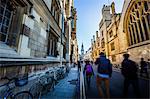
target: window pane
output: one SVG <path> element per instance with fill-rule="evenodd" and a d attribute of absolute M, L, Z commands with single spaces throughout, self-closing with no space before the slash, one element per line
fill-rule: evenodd
<path fill-rule="evenodd" d="M 6 18 L 4 18 L 3 23 L 6 27 L 7 26 L 9 25 L 9 20 Z"/>
<path fill-rule="evenodd" d="M 145 11 L 148 11 L 148 5 L 146 1 L 145 0 L 144 5 Z"/>
<path fill-rule="evenodd" d="M 6 35 L 0 33 L 0 41 L 5 42 L 6 36 Z"/>
<path fill-rule="evenodd" d="M 147 17 L 147 19 L 148 21 L 147 20 L 149 28 L 150 30 L 150 14 L 148 12 Z"/>
<path fill-rule="evenodd" d="M 7 27 L 3 25 L 1 29 L 1 32 L 5 34 L 7 34 L 8 27 Z"/>
<path fill-rule="evenodd" d="M 148 33 L 145 20 L 142 16 L 142 20 L 145 32 L 146 38 L 146 40 L 150 39 L 148 37 Z"/>
<path fill-rule="evenodd" d="M 142 40 L 143 42 L 144 40 L 144 35 L 143 37 L 144 32 L 143 34 L 142 29 L 141 22 L 138 20 L 139 27 Z"/>
<path fill-rule="evenodd" d="M 6 4 L 6 0 L 1 0 L 1 6 L 3 6 L 3 8 Z"/>
<path fill-rule="evenodd" d="M 136 42 L 135 33 L 133 25 L 131 25 L 132 31 L 133 31 L 133 35 L 134 45 Z"/>
<path fill-rule="evenodd" d="M 140 40 L 139 34 L 137 28 L 138 28 L 136 23 L 134 23 L 136 32 L 135 35 L 137 35 L 137 39 L 136 39 L 139 44 Z"/>
<path fill-rule="evenodd" d="M 131 33 L 130 27 L 128 28 L 129 32 L 130 33 L 128 33 L 130 37 L 129 42 L 131 42 L 131 44 L 129 43 L 131 45 L 133 45 L 133 41 Z"/>
<path fill-rule="evenodd" d="M 5 16 L 8 18 L 10 18 L 11 14 L 10 12 L 6 10 L 5 12 Z"/>
<path fill-rule="evenodd" d="M 0 7 L 0 14 L 3 15 L 4 9 L 3 7 Z"/>
<path fill-rule="evenodd" d="M 2 23 L 2 16 L 0 14 L 0 23 Z"/>

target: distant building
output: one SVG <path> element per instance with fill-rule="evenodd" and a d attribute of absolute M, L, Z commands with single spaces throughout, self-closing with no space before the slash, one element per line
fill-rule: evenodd
<path fill-rule="evenodd" d="M 96 31 L 96 40 L 94 35 L 92 40 L 91 38 L 91 56 L 93 61 L 97 60 L 95 59 L 98 58 L 101 48 L 100 47 L 100 37 L 98 35 L 98 31 Z"/>
<path fill-rule="evenodd" d="M 92 57 L 91 46 L 85 53 L 83 57 L 83 60 L 86 60 L 93 61 Z"/>
<path fill-rule="evenodd" d="M 72 14 L 72 18 L 73 16 L 71 23 L 71 28 L 72 26 L 71 31 L 71 38 L 70 38 L 71 40 L 70 45 L 71 45 L 70 52 L 71 50 L 70 61 L 73 62 L 77 63 L 78 59 L 78 46 L 76 34 L 76 27 L 77 13 L 76 8 L 71 7 L 73 8 L 71 10 Z"/>

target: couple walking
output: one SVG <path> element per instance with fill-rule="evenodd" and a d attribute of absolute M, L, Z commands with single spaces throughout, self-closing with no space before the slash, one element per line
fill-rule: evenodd
<path fill-rule="evenodd" d="M 104 98 L 104 96 L 101 86 L 101 84 L 104 80 L 106 91 L 106 93 L 108 98 L 110 97 L 109 88 L 109 78 L 111 77 L 112 71 L 112 64 L 111 64 L 109 59 L 106 58 L 105 54 L 101 52 L 100 55 L 99 59 L 98 57 L 95 63 L 97 66 L 98 64 L 97 73 L 98 71 L 96 79 L 97 83 L 97 86 L 99 91 L 99 95 Z M 91 76 L 95 74 L 94 73 L 92 66 L 87 59 L 85 62 L 84 72 L 86 76 L 86 79 L 88 87 L 90 87 L 90 84 Z"/>

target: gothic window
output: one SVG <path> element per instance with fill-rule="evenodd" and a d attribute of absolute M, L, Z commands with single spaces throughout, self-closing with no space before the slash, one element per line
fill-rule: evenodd
<path fill-rule="evenodd" d="M 11 21 L 12 11 L 10 6 L 11 6 L 8 2 L 7 4 L 5 0 L 3 0 L 1 1 L 0 10 L 0 41 L 7 43 L 5 42 L 7 42 L 8 34 L 9 29 Z"/>
<path fill-rule="evenodd" d="M 111 47 L 111 51 L 115 50 L 115 46 L 113 41 L 110 45 Z"/>
<path fill-rule="evenodd" d="M 127 20 L 124 21 L 127 22 L 126 25 L 126 30 L 128 34 L 129 47 L 131 45 L 132 45 L 148 40 L 150 40 L 150 11 L 149 13 L 150 9 L 150 1 L 148 0 L 143 0 L 136 2 L 134 1 L 132 5 L 131 4 L 131 8 L 129 8 L 129 13 L 127 16 L 126 14 Z"/>

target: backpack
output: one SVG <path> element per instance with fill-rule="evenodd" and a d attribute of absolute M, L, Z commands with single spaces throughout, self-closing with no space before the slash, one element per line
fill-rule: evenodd
<path fill-rule="evenodd" d="M 87 66 L 86 64 L 86 73 L 87 75 L 91 75 L 92 73 L 92 67 L 89 63 Z"/>
<path fill-rule="evenodd" d="M 112 66 L 109 60 L 107 59 L 102 60 L 98 61 L 100 62 L 98 66 L 98 73 L 104 74 L 108 74 L 111 75 L 112 71 Z"/>

